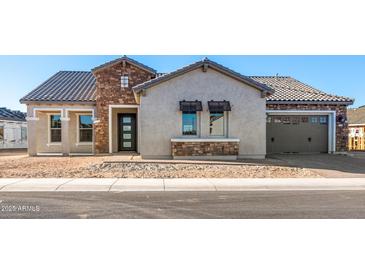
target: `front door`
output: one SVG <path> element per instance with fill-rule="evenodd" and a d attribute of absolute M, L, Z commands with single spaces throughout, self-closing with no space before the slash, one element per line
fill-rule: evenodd
<path fill-rule="evenodd" d="M 119 137 L 119 151 L 136 151 L 136 114 L 119 114 L 118 117 L 119 125 L 119 129 L 118 133 Z"/>

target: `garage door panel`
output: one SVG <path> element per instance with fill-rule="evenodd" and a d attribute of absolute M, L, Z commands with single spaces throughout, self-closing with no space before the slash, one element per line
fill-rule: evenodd
<path fill-rule="evenodd" d="M 267 126 L 267 153 L 303 153 L 324 152 L 328 152 L 328 129 L 327 116 L 269 116 Z"/>

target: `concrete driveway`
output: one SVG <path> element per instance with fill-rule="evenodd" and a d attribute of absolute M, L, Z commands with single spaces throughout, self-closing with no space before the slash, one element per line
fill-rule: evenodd
<path fill-rule="evenodd" d="M 291 167 L 296 167 L 307 168 L 315 172 L 324 177 L 329 178 L 365 178 L 365 158 L 359 158 L 342 155 L 318 154 L 278 154 L 276 155 L 271 155 L 268 157 L 276 159 L 281 161 L 281 165 Z"/>

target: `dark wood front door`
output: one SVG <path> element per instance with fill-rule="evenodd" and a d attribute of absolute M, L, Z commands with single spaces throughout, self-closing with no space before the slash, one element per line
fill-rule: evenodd
<path fill-rule="evenodd" d="M 118 117 L 118 122 L 119 126 L 118 135 L 119 143 L 118 148 L 119 146 L 119 151 L 136 151 L 137 147 L 136 146 L 136 114 L 119 114 Z"/>

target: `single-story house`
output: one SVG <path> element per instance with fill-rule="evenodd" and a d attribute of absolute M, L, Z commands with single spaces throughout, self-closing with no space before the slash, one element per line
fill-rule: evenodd
<path fill-rule="evenodd" d="M 365 151 L 365 106 L 362 106 L 358 108 L 348 109 L 348 114 L 349 134 L 349 150 L 361 150 Z"/>
<path fill-rule="evenodd" d="M 346 151 L 348 142 L 347 106 L 352 104 L 353 100 L 342 96 L 330 95 L 290 77 L 274 76 L 245 76 L 206 58 L 170 73 L 163 74 L 133 59 L 124 56 L 88 71 L 60 71 L 22 98 L 20 102 L 27 105 L 28 113 L 29 155 L 70 155 L 116 153 L 122 151 L 132 151 L 138 153 L 144 158 L 166 158 L 183 159 L 187 158 L 214 159 L 263 158 L 270 153 L 333 153 Z"/>
<path fill-rule="evenodd" d="M 14 111 L 1 106 L 0 111 L 0 149 L 10 149 L 27 148 L 27 129 L 26 114 L 22 112 L 18 111 Z"/>

